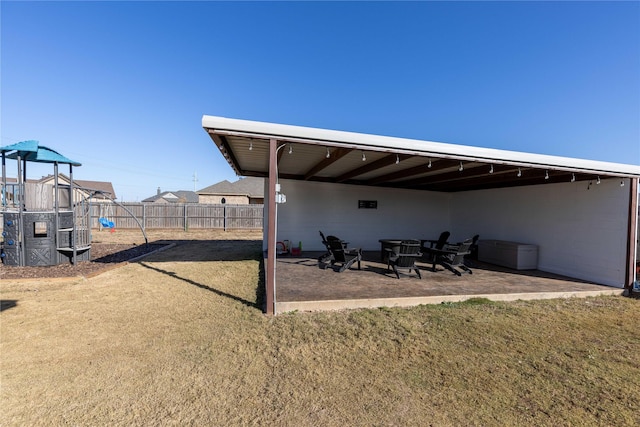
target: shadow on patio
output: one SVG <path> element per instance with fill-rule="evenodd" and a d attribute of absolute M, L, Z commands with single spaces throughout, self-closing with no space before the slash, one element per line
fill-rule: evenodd
<path fill-rule="evenodd" d="M 308 252 L 299 257 L 282 257 L 277 259 L 276 278 L 276 307 L 278 313 L 291 311 L 326 310 L 388 306 L 412 306 L 421 304 L 460 301 L 474 297 L 483 297 L 496 300 L 536 299 L 591 296 L 603 294 L 612 295 L 623 295 L 623 289 L 600 285 L 536 270 L 518 271 L 474 261 L 470 264 L 473 274 L 464 274 L 459 277 L 439 266 L 436 272 L 430 271 L 431 264 L 419 262 L 422 280 L 414 274 L 402 274 L 398 280 L 392 272 L 387 272 L 386 264 L 380 263 L 380 253 L 373 251 L 363 253 L 362 270 L 358 271 L 355 267 L 340 274 L 330 268 L 323 270 L 318 267 L 317 258 L 322 252 Z"/>

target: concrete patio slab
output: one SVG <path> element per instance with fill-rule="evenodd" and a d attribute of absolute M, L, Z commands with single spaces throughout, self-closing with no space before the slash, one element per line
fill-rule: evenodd
<path fill-rule="evenodd" d="M 456 275 L 440 267 L 431 272 L 431 264 L 424 261 L 418 263 L 422 276 L 420 280 L 415 273 L 401 275 L 400 280 L 381 263 L 379 252 L 364 252 L 360 271 L 355 265 L 349 270 L 340 273 L 331 268 L 319 269 L 317 261 L 320 252 L 309 252 L 297 257 L 281 257 L 277 259 L 276 272 L 276 312 L 332 310 L 383 307 L 406 307 L 424 304 L 435 304 L 461 301 L 472 298 L 485 298 L 496 301 L 581 297 L 604 295 L 624 295 L 624 289 L 600 285 L 536 270 L 518 271 L 476 261 L 468 262 L 474 274 Z"/>

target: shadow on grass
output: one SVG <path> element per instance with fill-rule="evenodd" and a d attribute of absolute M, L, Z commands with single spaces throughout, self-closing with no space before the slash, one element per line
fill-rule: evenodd
<path fill-rule="evenodd" d="M 258 283 L 256 285 L 256 306 L 264 312 L 266 312 L 266 283 L 265 262 L 265 258 L 260 257 L 260 262 Z"/>
<path fill-rule="evenodd" d="M 226 261 L 260 260 L 261 242 L 256 240 L 160 240 L 152 243 L 156 244 L 167 245 L 174 243 L 176 245 L 169 250 L 151 255 L 146 259 L 150 261 L 169 261 L 173 262 Z"/>
<path fill-rule="evenodd" d="M 8 309 L 13 308 L 17 306 L 17 300 L 0 300 L 0 312 L 4 311 Z"/>
<path fill-rule="evenodd" d="M 241 303 L 247 306 L 255 308 L 262 309 L 260 302 L 253 302 L 237 296 L 211 287 L 194 281 L 190 279 L 182 277 L 173 272 L 154 267 L 143 262 L 138 263 L 144 267 L 151 270 L 164 274 L 173 278 L 177 279 L 197 287 L 214 293 L 220 296 L 228 298 Z"/>
<path fill-rule="evenodd" d="M 92 262 L 99 263 L 118 263 L 150 253 L 168 245 L 168 243 L 160 243 L 162 244 L 154 243 L 150 243 L 147 245 L 144 244 L 123 250 L 105 255 L 98 258 L 93 259 Z"/>
<path fill-rule="evenodd" d="M 261 251 L 262 241 L 256 240 L 163 240 L 154 242 L 154 244 L 167 245 L 172 243 L 176 245 L 168 250 L 147 256 L 144 261 L 155 262 L 169 261 L 174 262 L 199 262 L 222 261 L 239 261 L 254 260 L 259 261 L 259 276 L 256 285 L 256 302 L 249 301 L 199 283 L 178 276 L 173 273 L 143 263 L 139 263 L 146 267 L 169 275 L 201 288 L 238 301 L 248 306 L 257 308 L 264 311 L 265 299 L 265 266 Z"/>

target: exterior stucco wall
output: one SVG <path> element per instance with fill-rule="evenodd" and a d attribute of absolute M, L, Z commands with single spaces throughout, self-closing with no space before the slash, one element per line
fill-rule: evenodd
<path fill-rule="evenodd" d="M 245 204 L 249 204 L 249 198 L 246 196 L 222 195 L 205 195 L 199 194 L 199 203 L 210 204 L 221 204 L 223 197 L 226 201 L 225 204 L 239 204 L 237 205 Z"/>
<path fill-rule="evenodd" d="M 624 287 L 627 240 L 627 223 L 629 192 L 627 187 L 620 187 L 620 180 L 608 179 L 597 185 L 593 183 L 587 190 L 587 182 L 553 184 L 458 193 L 453 194 L 451 202 L 452 239 L 459 239 L 479 233 L 481 239 L 498 239 L 538 245 L 538 266 L 540 270 L 617 287 Z"/>
<path fill-rule="evenodd" d="M 379 238 L 436 239 L 442 230 L 449 229 L 449 205 L 450 195 L 441 193 L 300 181 L 280 180 L 281 192 L 285 194 L 287 199 L 286 203 L 278 205 L 278 220 L 277 241 L 290 240 L 294 246 L 302 242 L 303 250 L 316 251 L 324 250 L 318 231 L 322 230 L 325 235 L 334 235 L 349 242 L 351 247 L 359 247 L 365 250 L 380 250 Z M 358 209 L 358 200 L 377 200 L 377 209 Z M 265 240 L 268 232 L 265 226 Z M 265 199 L 265 216 L 267 204 Z"/>

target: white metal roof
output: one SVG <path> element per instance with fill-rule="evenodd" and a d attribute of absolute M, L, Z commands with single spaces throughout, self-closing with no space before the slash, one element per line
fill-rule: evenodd
<path fill-rule="evenodd" d="M 600 176 L 604 178 L 640 178 L 640 166 L 511 151 L 419 140 L 280 124 L 204 115 L 202 119 L 202 125 L 239 175 L 267 176 L 268 170 L 268 141 L 272 138 L 295 147 L 295 161 L 289 161 L 286 156 L 282 156 L 278 166 L 280 174 L 294 179 L 319 180 L 330 181 L 347 176 L 356 184 L 403 186 L 399 183 L 404 180 L 409 187 L 450 191 L 518 185 L 529 185 L 523 180 L 519 183 L 514 177 L 513 168 L 525 170 L 533 181 L 532 174 L 551 174 L 556 181 L 572 176 L 574 180 L 590 180 Z M 344 157 L 336 161 L 324 161 L 324 150 L 329 151 L 339 149 Z M 394 159 L 402 160 L 402 166 L 411 170 L 405 174 L 392 172 Z M 381 166 L 374 170 L 362 168 L 364 163 L 360 161 L 361 153 L 370 162 L 378 162 Z M 430 169 L 419 166 L 428 160 L 440 161 L 439 168 Z M 462 161 L 467 171 L 456 176 L 457 163 Z M 494 171 L 493 166 L 489 176 L 489 165 L 500 165 L 501 169 Z M 476 187 L 462 184 L 463 180 L 470 183 L 473 178 Z M 469 171 L 475 167 L 475 175 Z M 447 177 L 448 185 L 442 184 Z"/>

